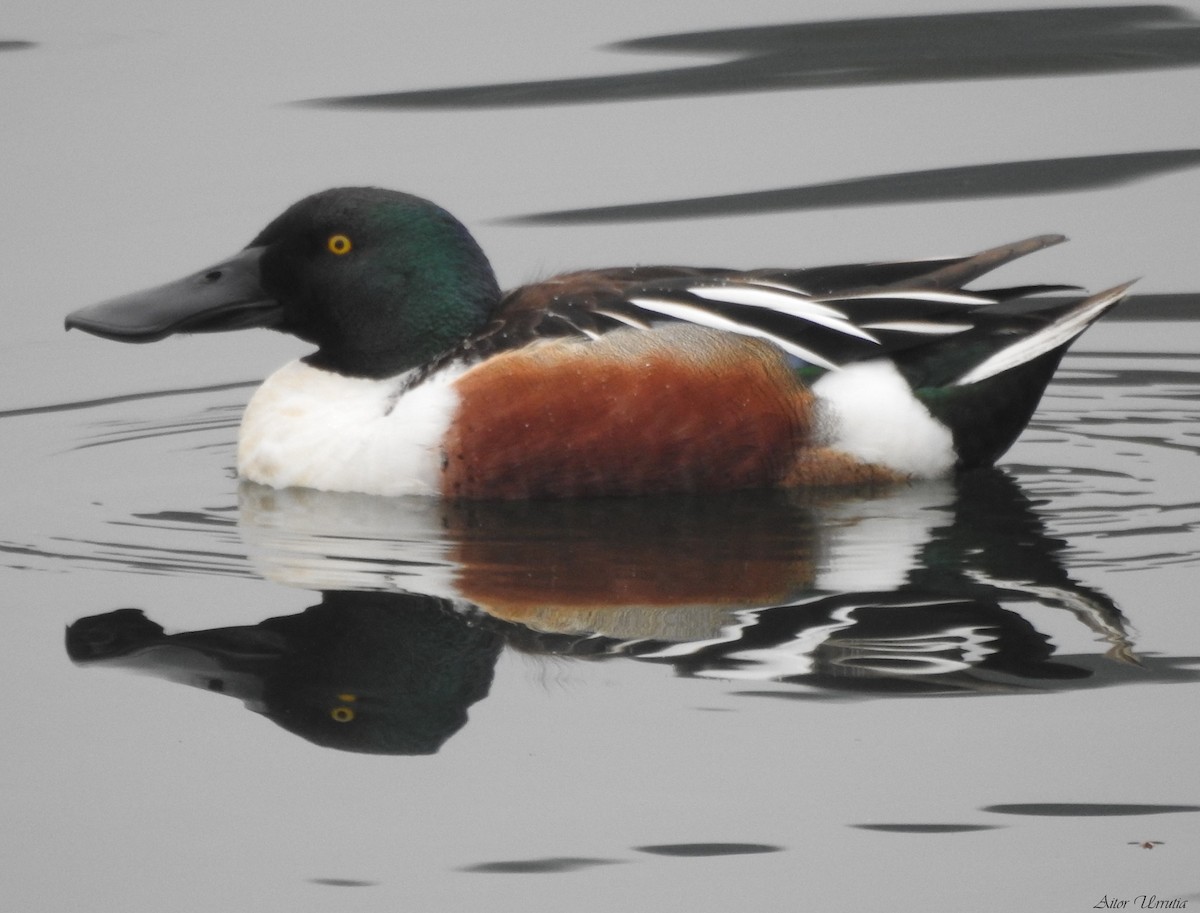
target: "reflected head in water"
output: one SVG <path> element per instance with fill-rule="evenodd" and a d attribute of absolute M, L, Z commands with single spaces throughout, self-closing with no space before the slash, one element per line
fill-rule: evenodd
<path fill-rule="evenodd" d="M 466 723 L 468 707 L 488 694 L 501 637 L 451 610 L 444 601 L 421 596 L 346 591 L 325 594 L 321 603 L 297 615 L 269 619 L 256 625 L 168 635 L 138 610 L 127 609 L 79 620 L 67 629 L 67 650 L 73 661 L 138 671 L 234 697 L 286 729 L 318 745 L 354 752 L 413 755 L 433 753 Z"/>

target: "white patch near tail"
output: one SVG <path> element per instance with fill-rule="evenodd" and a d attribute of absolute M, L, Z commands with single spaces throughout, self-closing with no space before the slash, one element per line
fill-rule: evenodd
<path fill-rule="evenodd" d="M 811 387 L 819 402 L 819 431 L 822 443 L 861 461 L 882 465 L 912 477 L 935 478 L 948 474 L 955 464 L 956 458 L 951 433 L 915 397 L 909 385 L 891 362 L 883 358 L 853 364 L 825 375 Z"/>
<path fill-rule="evenodd" d="M 1132 283 L 1127 283 L 1088 298 L 1054 322 L 1032 334 L 1020 338 L 1012 344 L 994 354 L 955 380 L 955 385 L 964 385 L 981 381 L 1028 362 L 1069 342 L 1081 333 L 1107 310 L 1121 301 Z"/>

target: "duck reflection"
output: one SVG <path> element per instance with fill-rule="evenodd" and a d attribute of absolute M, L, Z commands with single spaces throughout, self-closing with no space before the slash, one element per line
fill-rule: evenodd
<path fill-rule="evenodd" d="M 1138 668 L 1120 611 L 1106 596 L 1073 580 L 1061 561 L 1067 543 L 1049 536 L 1027 497 L 1007 474 L 989 469 L 948 482 L 897 489 L 881 496 L 823 498 L 774 493 L 745 493 L 721 497 L 459 504 L 242 486 L 240 526 L 253 560 L 267 578 L 323 592 L 320 602 L 301 613 L 249 625 L 168 635 L 138 610 L 125 609 L 79 620 L 67 630 L 67 650 L 74 662 L 127 668 L 234 696 L 283 727 L 321 745 L 354 751 L 413 754 L 434 752 L 465 723 L 469 707 L 487 694 L 502 645 L 528 653 L 668 663 L 686 676 L 786 684 L 770 694 L 851 691 L 877 693 L 982 693 L 1110 683 Z M 1058 617 L 1104 647 L 1090 654 L 1061 655 L 1034 622 Z"/>
<path fill-rule="evenodd" d="M 562 521 L 552 557 L 531 553 L 514 560 L 501 552 L 512 544 L 469 534 L 459 537 L 456 556 L 465 572 L 460 586 L 493 616 L 518 624 L 505 639 L 530 651 L 577 655 L 620 655 L 672 664 L 680 674 L 724 679 L 786 682 L 819 690 L 945 693 L 1019 691 L 1094 677 L 1096 656 L 1052 660 L 1056 647 L 1026 616 L 1050 609 L 1069 613 L 1101 642 L 1108 667 L 1138 665 L 1121 612 L 1108 597 L 1071 579 L 1061 560 L 1067 542 L 1050 537 L 1026 496 L 1007 474 L 992 470 L 965 475 L 954 482 L 909 488 L 882 497 L 800 502 L 785 498 L 740 499 L 732 513 L 710 501 L 687 506 L 682 524 L 678 513 L 644 514 L 644 506 L 630 502 L 625 523 L 612 526 L 611 552 L 591 554 L 592 537 L 571 548 L 572 523 Z M 614 554 L 639 556 L 637 563 L 611 561 Z M 505 567 L 521 569 L 518 579 L 503 579 Z M 526 503 L 514 511 L 531 512 L 540 508 Z M 511 522 L 508 528 L 540 528 Z"/>
<path fill-rule="evenodd" d="M 319 745 L 350 751 L 409 755 L 433 753 L 466 722 L 468 708 L 487 694 L 503 640 L 498 633 L 451 611 L 444 600 L 419 595 L 346 591 L 324 593 L 321 602 L 298 614 L 268 619 L 257 624 L 168 635 L 138 609 L 123 609 L 77 621 L 67 629 L 67 653 L 76 663 L 114 665 L 232 696 L 284 728 Z"/>

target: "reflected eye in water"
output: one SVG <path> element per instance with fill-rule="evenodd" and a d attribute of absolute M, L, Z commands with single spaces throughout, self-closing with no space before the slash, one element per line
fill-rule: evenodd
<path fill-rule="evenodd" d="M 342 701 L 343 705 L 335 707 L 330 711 L 330 716 L 335 722 L 342 723 L 348 723 L 353 721 L 356 715 L 353 708 L 344 704 L 353 703 L 358 697 L 353 694 L 337 694 L 338 700 Z"/>

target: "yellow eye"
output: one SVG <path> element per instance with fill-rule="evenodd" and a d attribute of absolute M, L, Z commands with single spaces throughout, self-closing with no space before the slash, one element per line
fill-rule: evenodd
<path fill-rule="evenodd" d="M 331 718 L 335 721 L 341 723 L 346 723 L 351 722 L 355 716 L 354 710 L 349 707 L 340 706 L 342 707 L 335 707 L 330 713 Z"/>
<path fill-rule="evenodd" d="M 339 256 L 346 254 L 353 248 L 350 239 L 345 234 L 334 234 L 327 239 L 327 247 L 330 252 Z"/>

